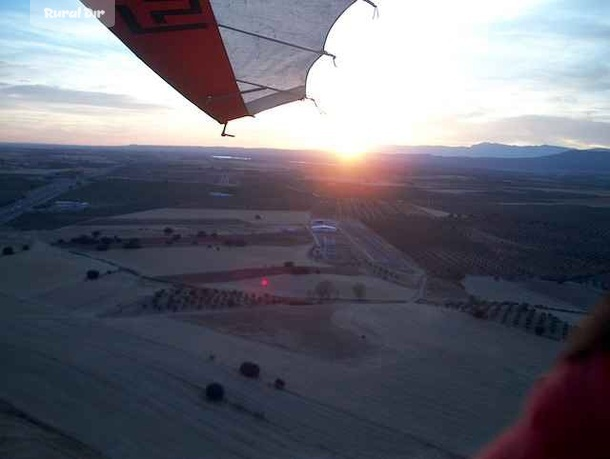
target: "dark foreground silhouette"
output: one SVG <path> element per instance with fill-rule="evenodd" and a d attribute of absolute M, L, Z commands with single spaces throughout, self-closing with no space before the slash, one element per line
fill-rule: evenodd
<path fill-rule="evenodd" d="M 598 304 L 592 315 L 587 318 L 575 333 L 567 350 L 550 373 L 539 382 L 532 393 L 520 420 L 479 455 L 477 459 L 604 459 L 610 458 L 610 449 L 607 438 L 610 427 L 610 295 Z"/>

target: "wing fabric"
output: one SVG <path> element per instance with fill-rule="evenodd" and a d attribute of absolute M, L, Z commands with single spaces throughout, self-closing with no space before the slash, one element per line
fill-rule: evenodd
<path fill-rule="evenodd" d="M 321 55 L 327 54 L 324 50 L 326 38 L 332 26 L 344 11 L 355 2 L 352 0 L 211 0 L 211 4 L 220 28 L 220 32 L 240 90 L 246 91 L 243 96 L 248 112 L 252 115 L 276 106 L 305 98 L 306 94 L 305 86 L 309 69 Z"/>
<path fill-rule="evenodd" d="M 255 114 L 282 104 L 305 98 L 307 74 L 314 63 L 321 55 L 329 55 L 324 49 L 326 38 L 336 19 L 357 0 L 116 0 L 115 25 L 109 29 L 145 63 L 185 97 L 220 123 Z"/>

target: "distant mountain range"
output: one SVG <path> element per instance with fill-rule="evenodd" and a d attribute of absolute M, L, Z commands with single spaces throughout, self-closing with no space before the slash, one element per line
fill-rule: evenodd
<path fill-rule="evenodd" d="M 482 143 L 467 147 L 461 146 L 457 147 L 437 146 L 396 146 L 384 148 L 382 152 L 393 154 L 423 154 L 446 157 L 462 157 L 485 158 L 528 158 L 552 155 L 566 151 L 566 147 L 544 145 L 536 146 L 517 146 L 494 143 Z"/>
<path fill-rule="evenodd" d="M 501 157 L 474 157 L 438 156 L 430 154 L 414 154 L 402 157 L 400 161 L 412 166 L 477 170 L 496 170 L 537 173 L 568 174 L 610 174 L 610 150 L 604 149 L 582 150 L 563 150 L 561 152 L 544 156 L 532 157 L 516 157 L 511 158 Z"/>
<path fill-rule="evenodd" d="M 468 147 L 422 146 L 398 146 L 382 148 L 370 157 L 376 160 L 399 166 L 440 169 L 467 170 L 497 170 L 534 173 L 571 174 L 610 174 L 610 149 L 573 150 L 562 147 L 545 145 L 537 146 L 515 146 L 492 143 L 482 143 Z M 108 147 L 0 143 L 0 150 L 9 149 L 25 153 L 29 151 L 54 150 L 98 153 L 127 154 L 132 153 L 158 155 L 176 154 L 180 155 L 209 156 L 221 155 L 226 158 L 235 157 L 239 159 L 249 158 L 260 161 L 269 161 L 275 164 L 283 160 L 293 162 L 297 161 L 326 163 L 334 161 L 333 155 L 326 152 L 306 150 L 288 150 L 257 148 L 215 147 L 189 147 L 136 145 Z"/>

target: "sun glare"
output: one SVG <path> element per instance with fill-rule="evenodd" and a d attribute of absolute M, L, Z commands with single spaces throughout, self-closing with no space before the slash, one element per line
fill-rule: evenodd
<path fill-rule="evenodd" d="M 354 163 L 358 162 L 368 153 L 374 149 L 375 143 L 369 128 L 356 121 L 351 120 L 347 118 L 331 123 L 327 129 L 326 136 L 322 144 L 322 149 L 334 154 L 337 158 L 344 162 Z"/>
<path fill-rule="evenodd" d="M 335 153 L 339 159 L 348 162 L 354 162 L 358 161 L 367 153 L 368 149 L 366 146 L 357 144 L 357 142 L 347 141 L 342 142 L 338 142 L 331 147 L 331 151 Z"/>

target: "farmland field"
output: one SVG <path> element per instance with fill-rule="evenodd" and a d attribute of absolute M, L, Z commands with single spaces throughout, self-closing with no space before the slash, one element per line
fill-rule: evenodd
<path fill-rule="evenodd" d="M 272 225 L 304 225 L 309 222 L 310 216 L 308 212 L 294 211 L 253 210 L 219 209 L 204 209 L 200 208 L 182 209 L 177 209 L 168 208 L 164 209 L 157 209 L 116 216 L 111 219 L 120 225 L 122 220 L 128 220 L 141 221 L 143 225 L 148 221 L 166 221 L 169 223 L 176 220 L 184 221 L 193 220 L 208 220 L 212 221 L 217 220 L 237 220 L 249 223 L 263 226 Z"/>
<path fill-rule="evenodd" d="M 285 247 L 252 246 L 242 247 L 228 247 L 222 246 L 218 252 L 215 247 L 209 248 L 200 246 L 194 247 L 145 248 L 131 251 L 119 250 L 111 250 L 98 255 L 104 259 L 149 276 L 168 276 L 189 273 L 223 271 L 271 266 L 282 266 L 287 260 L 299 265 L 314 265 L 325 266 L 324 264 L 311 260 L 308 255 L 311 245 Z"/>
<path fill-rule="evenodd" d="M 42 243 L 35 243 L 29 251 L 18 253 L 9 257 L 0 257 L 0 291 L 28 298 L 45 293 L 64 286 L 82 282 L 85 278 L 87 270 L 94 269 L 104 272 L 109 269 L 114 269 L 111 265 L 100 261 L 88 259 L 67 253 L 61 250 Z"/>
<path fill-rule="evenodd" d="M 25 201 L 4 210 L 8 224 L 0 230 L 0 458 L 29 459 L 35 457 L 105 459 L 313 459 L 464 459 L 473 455 L 518 417 L 525 395 L 556 361 L 572 331 L 594 302 L 610 288 L 610 212 L 602 205 L 609 200 L 609 177 L 464 168 L 461 157 L 445 167 L 440 159 L 390 154 L 370 155 L 362 165 L 330 160 L 327 153 L 212 148 L 20 146 L 0 147 L 0 162 L 12 172 L 0 188 L 0 196 L 19 197 L 29 188 L 69 175 L 75 187 L 29 207 Z M 84 212 L 57 211 L 54 200 L 86 201 L 91 205 Z M 211 382 L 223 385 L 224 400 L 209 401 L 206 390 Z M 245 361 L 260 366 L 259 378 L 247 378 L 239 369 Z M 331 220 L 311 230 L 311 220 Z"/>
<path fill-rule="evenodd" d="M 514 301 L 535 304 L 540 304 L 551 307 L 567 309 L 574 309 L 589 310 L 599 299 L 601 292 L 576 284 L 559 284 L 555 282 L 542 281 L 514 282 L 488 277 L 474 276 L 467 276 L 464 281 L 464 285 L 467 292 L 480 298 L 493 301 Z"/>

